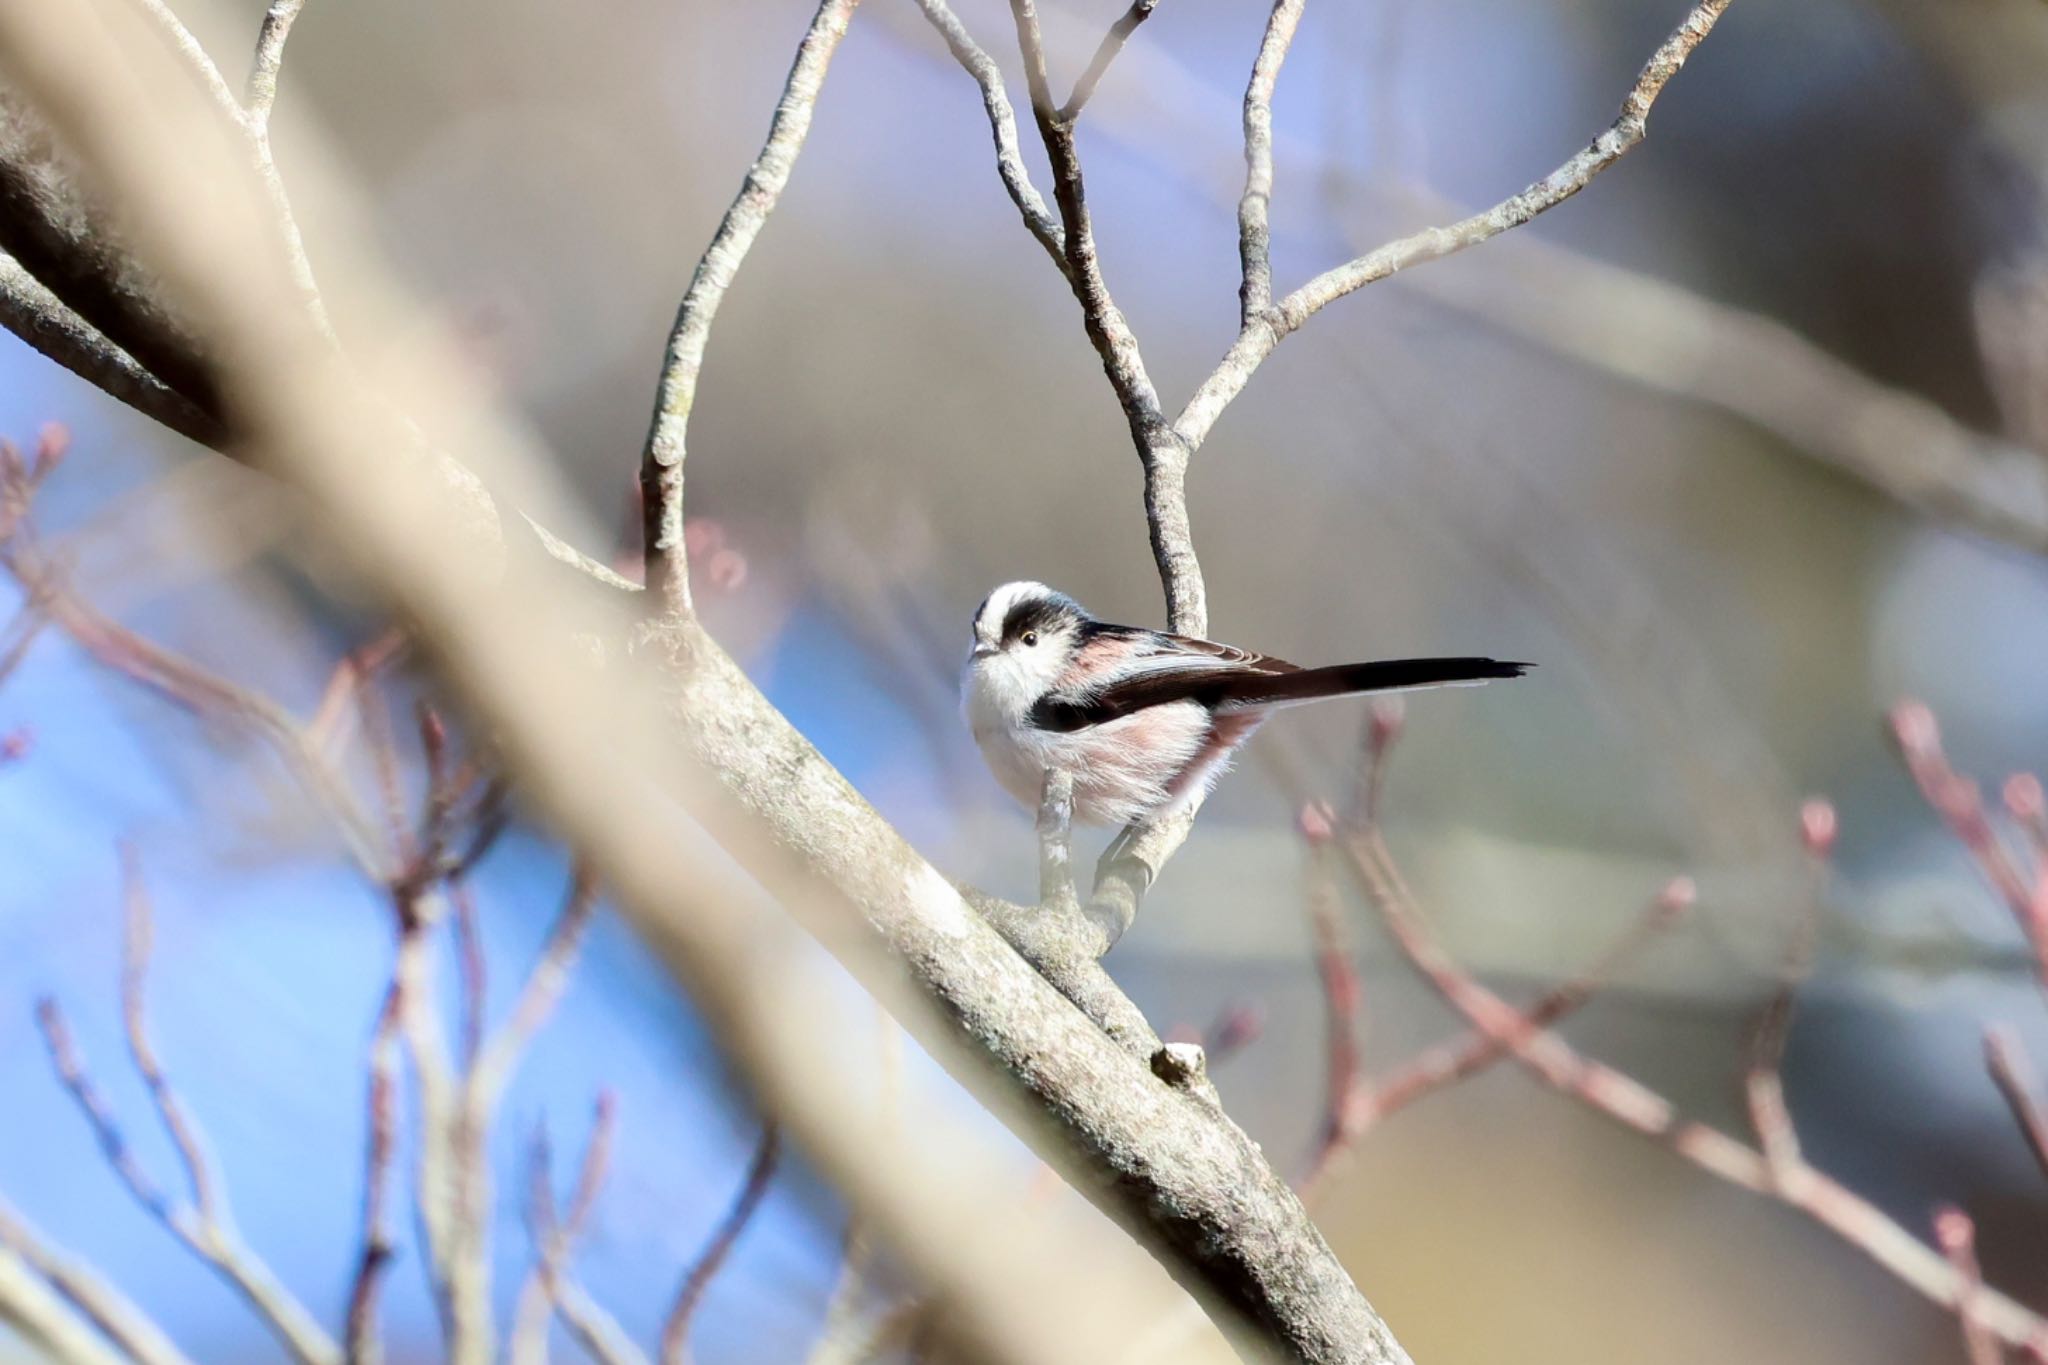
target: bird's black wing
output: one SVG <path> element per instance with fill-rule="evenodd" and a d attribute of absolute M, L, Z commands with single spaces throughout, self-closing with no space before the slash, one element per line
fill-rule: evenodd
<path fill-rule="evenodd" d="M 1341 695 L 1477 683 L 1522 675 L 1528 665 L 1479 657 L 1438 658 L 1366 662 L 1311 669 L 1230 646 L 1193 638 L 1146 632 L 1115 680 L 1103 686 L 1050 693 L 1032 707 L 1028 720 L 1041 729 L 1068 732 L 1111 721 L 1149 707 L 1190 700 L 1213 711 L 1292 704 Z"/>

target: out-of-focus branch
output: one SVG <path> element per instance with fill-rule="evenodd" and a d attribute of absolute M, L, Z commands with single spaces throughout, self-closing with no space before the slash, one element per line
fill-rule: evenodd
<path fill-rule="evenodd" d="M 1325 1016 L 1325 1087 L 1321 1132 L 1306 1174 L 1298 1184 L 1309 1201 L 1368 1123 L 1370 1089 L 1364 1072 L 1362 987 L 1344 925 L 1330 846 L 1335 827 L 1326 810 L 1313 805 L 1303 808 L 1300 826 L 1309 854 L 1308 885 L 1305 898 Z"/>
<path fill-rule="evenodd" d="M 1922 795 L 1972 857 L 2026 937 L 2036 956 L 2036 974 L 2043 987 L 2048 989 L 2048 857 L 2036 857 L 2032 867 L 1998 835 L 1976 783 L 1954 771 L 1943 751 L 1938 723 L 1929 707 L 1915 700 L 1896 704 L 1889 716 L 1890 729 L 1905 762 Z M 2016 795 L 2025 791 L 2023 783 L 2008 788 Z M 2025 838 L 2028 821 L 2022 817 L 2021 826 Z"/>
<path fill-rule="evenodd" d="M 1810 972 L 1820 920 L 1820 898 L 1837 832 L 1837 818 L 1831 802 L 1811 798 L 1801 808 L 1802 843 L 1812 867 L 1813 886 L 1798 906 L 1781 955 L 1775 987 L 1756 1016 L 1750 1029 L 1749 1054 L 1743 1075 L 1743 1089 L 1753 1133 L 1775 1176 L 1781 1181 L 1795 1179 L 1803 1165 L 1795 1124 L 1784 1093 L 1782 1066 L 1798 992 Z"/>
<path fill-rule="evenodd" d="M 50 1247 L 20 1214 L 0 1200 L 0 1320 L 27 1331 L 32 1341 L 36 1338 L 30 1306 L 9 1300 L 24 1271 L 32 1273 L 26 1284 L 32 1297 L 46 1289 L 54 1292 L 135 1365 L 192 1365 L 148 1314 L 88 1266 Z M 71 1360 L 56 1343 L 43 1340 L 58 1360 Z"/>
<path fill-rule="evenodd" d="M 1967 1298 L 1983 1327 L 2008 1346 L 2048 1352 L 2048 1319 L 1999 1291 L 1967 1284 L 1948 1258 L 1839 1182 L 1806 1162 L 1789 1133 L 1760 1150 L 1679 1113 L 1670 1101 L 1631 1076 L 1585 1057 L 1552 1030 L 1530 1027 L 1530 1019 L 1480 983 L 1453 960 L 1431 932 L 1378 827 L 1366 825 L 1339 842 L 1354 872 L 1404 956 L 1441 998 L 1480 1031 L 1496 1039 L 1524 1067 L 1548 1086 L 1662 1145 L 1717 1178 L 1801 1211 L 1911 1288 L 1950 1311 L 1960 1313 Z M 1782 1109 L 1772 1114 L 1772 1122 L 1791 1123 Z"/>
<path fill-rule="evenodd" d="M 696 1314 L 711 1283 L 723 1267 L 769 1191 L 780 1156 L 780 1133 L 773 1120 L 764 1122 L 743 1182 L 732 1204 L 706 1244 L 689 1266 L 661 1334 L 659 1365 L 684 1365 L 689 1359 L 689 1335 Z"/>
<path fill-rule="evenodd" d="M 10 1244 L 0 1240 L 0 1323 L 16 1333 L 27 1345 L 58 1365 L 130 1365 L 130 1358 L 97 1333 L 87 1315 L 67 1302 L 52 1284 L 33 1270 L 25 1258 Z"/>
<path fill-rule="evenodd" d="M 2008 1030 L 1987 1030 L 1985 1039 L 1987 1068 L 2013 1116 L 2029 1149 L 2044 1175 L 2048 1175 L 2048 1111 L 2044 1111 L 2025 1076 L 2031 1066 L 2018 1037 Z"/>
<path fill-rule="evenodd" d="M 131 861 L 125 866 L 127 919 L 121 1008 L 132 1054 L 177 1151 L 193 1194 L 190 1204 L 173 1200 L 141 1167 L 110 1108 L 90 1078 L 59 1005 L 47 997 L 38 1007 L 38 1019 L 55 1071 L 89 1123 L 110 1166 L 140 1204 L 202 1260 L 214 1268 L 264 1318 L 299 1365 L 339 1365 L 340 1350 L 255 1253 L 239 1238 L 221 1181 L 209 1162 L 200 1131 L 163 1073 L 147 1033 L 143 999 L 150 939 L 148 899 Z"/>
<path fill-rule="evenodd" d="M 616 1125 L 616 1102 L 608 1092 L 599 1096 L 573 1191 L 566 1209 L 558 1216 L 554 1206 L 550 1152 L 544 1129 L 537 1133 L 531 1152 L 528 1203 L 529 1230 L 536 1247 L 536 1261 L 519 1297 L 509 1358 L 513 1365 L 539 1365 L 546 1360 L 550 1310 L 559 1312 L 584 1349 L 601 1365 L 647 1365 L 647 1359 L 608 1312 L 600 1308 L 575 1278 L 570 1262 L 575 1245 L 587 1223 L 607 1173 L 611 1143 Z"/>
<path fill-rule="evenodd" d="M 259 231 L 236 196 L 198 200 L 182 191 L 184 159 L 210 153 L 179 135 L 191 113 L 167 84 L 144 89 L 95 28 L 69 23 L 74 0 L 0 9 L 0 61 L 64 133 L 231 366 L 237 414 L 259 459 L 297 483 L 367 584 L 404 609 L 532 799 L 592 864 L 677 973 L 774 1113 L 948 1309 L 949 1321 L 997 1358 L 1061 1358 L 1093 1358 L 1144 1293 L 1103 1295 L 1076 1272 L 1103 1252 L 1063 1232 L 1061 1257 L 1018 1260 L 1015 1234 L 998 1244 L 951 1235 L 961 1198 L 991 1199 L 987 1183 L 962 1190 L 956 1127 L 928 1107 L 902 1120 L 886 1154 L 863 1145 L 863 1109 L 847 1078 L 818 1063 L 813 1015 L 792 1016 L 802 955 L 762 952 L 776 919 L 760 902 L 770 887 L 964 1075 L 1002 1084 L 1019 1107 L 1058 1125 L 1039 1147 L 1089 1177 L 1080 1188 L 1118 1215 L 1212 1302 L 1309 1362 L 1406 1359 L 1255 1146 L 1206 1103 L 1155 1082 L 1027 967 L 775 711 L 693 622 L 645 632 L 638 662 L 662 669 L 660 717 L 636 667 L 595 674 L 568 661 L 562 643 L 603 610 L 553 584 L 552 572 L 510 556 L 488 602 L 439 514 L 452 507 L 396 443 L 373 438 L 385 421 L 275 292 L 291 283 L 263 265 Z M 425 428 L 463 433 L 459 454 L 487 470 L 525 445 L 473 406 L 457 370 L 429 354 L 395 379 Z M 721 780 L 679 780 L 659 737 L 674 735 Z M 1024 1285 L 1043 1280 L 1090 1309 L 1050 1316 Z M 924 1015 L 900 987 L 906 970 L 952 1017 Z M 679 813 L 666 788 L 721 835 L 723 854 Z M 998 1065 L 983 1070 L 957 1051 L 963 1037 Z M 872 932 L 850 938 L 849 901 Z M 887 964 L 866 950 L 876 936 L 889 951 Z M 378 289 L 357 278 L 350 297 Z"/>
<path fill-rule="evenodd" d="M 1522 1010 L 1526 1032 L 1548 1030 L 1589 1003 L 1616 974 L 1696 903 L 1697 890 L 1690 878 L 1677 878 L 1583 971 L 1545 991 Z M 1511 1042 L 1498 1031 L 1473 1029 L 1460 1037 L 1429 1048 L 1372 1082 L 1367 1102 L 1368 1124 L 1378 1124 L 1413 1103 L 1481 1071 L 1511 1052 Z"/>
<path fill-rule="evenodd" d="M 344 1346 L 346 1365 L 381 1365 L 382 1351 L 378 1325 L 379 1296 L 386 1273 L 396 1253 L 389 1211 L 396 1150 L 400 1031 L 405 1012 L 404 981 L 396 970 L 378 1016 L 369 1049 L 361 1245 L 346 1309 Z"/>
<path fill-rule="evenodd" d="M 776 206 L 806 138 L 826 73 L 859 0 L 821 0 L 797 53 L 762 148 L 695 269 L 680 306 L 665 351 L 651 426 L 641 463 L 646 583 L 659 607 L 674 615 L 692 610 L 683 519 L 683 485 L 687 430 L 712 325 L 729 285 Z"/>
<path fill-rule="evenodd" d="M 2002 1365 L 2004 1357 L 1997 1339 L 1981 1319 L 1978 1307 L 1984 1288 L 1975 1248 L 1975 1224 L 1963 1210 L 1953 1205 L 1943 1205 L 1935 1211 L 1933 1222 L 1935 1240 L 1949 1261 L 1961 1286 L 1955 1309 L 1969 1365 Z"/>

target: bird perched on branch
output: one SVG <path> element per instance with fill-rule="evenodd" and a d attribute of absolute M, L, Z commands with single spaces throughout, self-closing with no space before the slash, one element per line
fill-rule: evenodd
<path fill-rule="evenodd" d="M 1239 748 L 1275 709 L 1345 695 L 1476 684 L 1522 675 L 1530 665 L 1478 657 L 1432 658 L 1352 663 L 1311 669 L 1219 643 L 1097 620 L 1071 598 L 1036 581 L 1000 585 L 984 600 L 973 618 L 973 640 L 963 685 L 964 709 L 976 740 L 997 781 L 1027 806 L 1036 808 L 1047 770 L 1065 771 L 1073 779 L 1074 819 L 1093 824 L 1142 824 L 1174 813 L 1207 794 Z"/>

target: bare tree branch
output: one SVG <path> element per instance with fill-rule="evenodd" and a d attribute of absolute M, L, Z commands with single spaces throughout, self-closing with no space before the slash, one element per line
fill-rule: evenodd
<path fill-rule="evenodd" d="M 807 135 L 828 66 L 859 0 L 822 0 L 800 45 L 764 144 L 698 264 L 680 306 L 664 356 L 652 423 L 643 453 L 641 470 L 647 585 L 664 611 L 684 614 L 691 606 L 683 522 L 683 481 L 687 431 L 710 329 L 731 281 L 780 198 Z"/>
<path fill-rule="evenodd" d="M 689 1358 L 688 1337 L 696 1314 L 713 1279 L 719 1273 L 768 1192 L 780 1155 L 780 1133 L 773 1120 L 764 1122 L 740 1190 L 712 1236 L 688 1268 L 663 1329 L 659 1357 L 660 1365 L 684 1365 Z"/>
<path fill-rule="evenodd" d="M 278 81 L 286 42 L 293 26 L 305 4 L 305 0 L 271 0 L 261 26 L 244 99 L 245 116 L 256 136 L 267 143 L 270 115 L 276 99 Z"/>
<path fill-rule="evenodd" d="M 136 1365 L 192 1365 L 148 1314 L 88 1266 L 51 1248 L 20 1214 L 0 1200 L 0 1322 L 21 1323 L 8 1301 L 9 1287 L 24 1267 L 88 1320 L 95 1329 Z"/>
<path fill-rule="evenodd" d="M 65 1300 L 54 1286 L 34 1270 L 11 1244 L 0 1240 L 0 1323 L 19 1335 L 27 1345 L 58 1365 L 130 1365 L 130 1358 L 97 1333 L 91 1321 Z"/>
<path fill-rule="evenodd" d="M 404 982 L 394 963 L 394 975 L 377 1019 L 369 1050 L 361 1248 L 351 1286 L 346 1313 L 344 1348 L 347 1365 L 380 1365 L 383 1357 L 378 1325 L 379 1296 L 386 1273 L 396 1253 L 389 1215 L 390 1185 L 395 1166 L 400 1032 L 405 1013 Z"/>
<path fill-rule="evenodd" d="M 177 99 L 146 99 L 125 74 L 102 80 L 95 32 L 67 24 L 60 4 L 0 8 L 0 56 L 125 209 L 148 253 L 235 367 L 237 411 L 262 459 L 294 478 L 317 503 L 368 583 L 394 595 L 438 647 L 434 658 L 500 739 L 509 767 L 594 865 L 690 987 L 695 1001 L 763 1088 L 763 1108 L 780 1116 L 980 1343 L 1020 1358 L 1049 1333 L 1072 1341 L 1105 1332 L 1119 1308 L 1105 1300 L 1087 1314 L 1010 1316 L 977 1278 L 1005 1248 L 949 1243 L 941 1257 L 916 1235 L 918 1212 L 954 1198 L 953 1177 L 914 1156 L 950 1127 L 928 1116 L 902 1126 L 885 1168 L 858 1142 L 860 1104 L 840 1097 L 845 1081 L 812 1064 L 815 1040 L 792 1032 L 759 937 L 759 889 L 732 873 L 665 801 L 619 798 L 655 789 L 648 735 L 675 734 L 722 775 L 719 784 L 684 784 L 687 805 L 721 832 L 761 886 L 777 889 L 877 989 L 891 991 L 905 965 L 954 1016 L 948 1027 L 906 1009 L 943 1054 L 964 1035 L 1000 1064 L 1013 1091 L 1064 1131 L 1046 1150 L 1087 1153 L 1085 1190 L 1138 1228 L 1184 1277 L 1310 1362 L 1406 1359 L 1255 1147 L 1206 1102 L 1157 1083 L 1033 973 L 783 720 L 691 621 L 642 632 L 640 657 L 664 669 L 666 727 L 642 715 L 624 670 L 609 705 L 586 672 L 549 667 L 589 610 L 510 557 L 503 586 L 522 606 L 507 614 L 477 605 L 456 544 L 390 512 L 395 491 L 421 489 L 400 445 L 366 437 L 379 418 L 272 293 L 290 281 L 245 268 L 253 225 L 236 220 L 237 203 L 194 203 L 166 172 L 185 154 Z M 407 398 L 430 429 L 464 431 L 462 455 L 485 469 L 519 438 L 482 441 L 488 423 L 426 419 L 467 391 L 440 369 Z M 853 903 L 900 965 L 873 964 L 847 941 L 844 912 L 809 914 L 821 883 Z M 1032 1268 L 1057 1279 L 1074 1271 L 1071 1239 L 1065 1264 Z M 890 1174 L 905 1164 L 919 1169 L 914 1191 Z"/>
<path fill-rule="evenodd" d="M 538 1365 L 545 1360 L 550 1306 L 559 1313 L 591 1357 L 602 1365 L 647 1365 L 647 1360 L 609 1313 L 597 1305 L 573 1275 L 569 1259 L 591 1213 L 608 1169 L 611 1142 L 616 1123 L 616 1103 L 608 1092 L 599 1096 L 569 1207 L 557 1218 L 552 1193 L 551 1159 L 544 1129 L 537 1132 L 530 1159 L 528 1214 L 530 1232 L 536 1246 L 536 1262 L 519 1297 L 510 1357 L 512 1365 Z"/>
<path fill-rule="evenodd" d="M 1152 14 L 1160 0 L 1131 0 L 1131 4 L 1106 32 L 1091 60 L 1058 113 L 1061 121 L 1070 123 L 1074 121 L 1092 96 L 1102 78 L 1137 28 Z"/>
<path fill-rule="evenodd" d="M 1645 138 L 1648 114 L 1658 96 L 1728 7 L 1729 0 L 1700 0 L 1670 37 L 1655 52 L 1624 99 L 1621 114 L 1608 130 L 1541 180 L 1492 207 L 1450 225 L 1426 229 L 1394 241 L 1326 271 L 1300 286 L 1247 326 L 1175 420 L 1174 429 L 1183 440 L 1199 446 L 1221 414 L 1279 342 L 1331 302 L 1404 269 L 1451 255 L 1522 225 L 1578 193 Z"/>
<path fill-rule="evenodd" d="M 171 388 L 67 306 L 11 256 L 0 251 L 0 324 L 53 362 L 180 435 L 205 445 L 222 445 L 226 438 L 216 418 L 183 394 Z"/>
<path fill-rule="evenodd" d="M 1244 96 L 1242 123 L 1247 174 L 1238 210 L 1242 278 L 1240 322 L 1245 328 L 1272 306 L 1272 275 L 1270 237 L 1270 207 L 1274 181 L 1272 106 L 1277 81 L 1305 7 L 1305 0 L 1275 0 Z"/>
<path fill-rule="evenodd" d="M 47 1049 L 59 1077 L 89 1123 L 111 1167 L 141 1205 L 202 1260 L 214 1268 L 264 1318 L 299 1365 L 339 1365 L 340 1350 L 254 1252 L 244 1244 L 234 1226 L 226 1195 L 205 1153 L 203 1137 L 164 1076 L 146 1032 L 142 996 L 149 946 L 149 907 L 132 865 L 127 868 L 128 932 L 123 974 L 123 1015 L 131 1051 L 177 1149 L 194 1195 L 190 1205 L 174 1201 L 144 1172 L 112 1112 L 88 1074 L 57 1002 L 47 998 L 38 1006 L 38 1019 Z"/>
<path fill-rule="evenodd" d="M 1626 1073 L 1585 1057 L 1552 1030 L 1532 1027 L 1530 1019 L 1480 983 L 1454 961 L 1430 931 L 1379 829 L 1368 825 L 1339 842 L 1354 872 L 1404 956 L 1445 1001 L 1477 1029 L 1497 1039 L 1525 1068 L 1556 1091 L 1653 1140 L 1723 1181 L 1779 1202 L 1810 1217 L 1911 1288 L 1950 1311 L 1958 1313 L 1967 1297 L 1983 1326 L 2006 1344 L 2039 1352 L 2048 1349 L 2048 1318 L 1988 1287 L 1973 1291 L 1946 1257 L 1839 1182 L 1809 1164 L 1787 1143 L 1770 1154 L 1681 1115 L 1670 1101 Z"/>
<path fill-rule="evenodd" d="M 1935 1211 L 1933 1222 L 1936 1242 L 1949 1261 L 1961 1286 L 1955 1309 L 1970 1365 L 2002 1365 L 2003 1353 L 1996 1338 L 1980 1318 L 1978 1304 L 1983 1291 L 1983 1283 L 1975 1249 L 1975 1224 L 1963 1210 L 1952 1205 L 1943 1205 Z"/>
<path fill-rule="evenodd" d="M 917 0 L 931 26 L 942 36 L 956 61 L 975 79 L 981 90 L 996 149 L 999 178 L 1033 236 L 1040 242 L 1062 274 L 1072 280 L 1059 222 L 1032 183 L 1020 149 L 1014 112 L 1002 79 L 999 65 L 973 38 L 945 0 Z"/>
<path fill-rule="evenodd" d="M 2008 1030 L 1987 1030 L 1985 1039 L 1987 1068 L 2013 1116 L 2029 1149 L 2044 1175 L 2048 1175 L 2048 1111 L 2044 1111 L 2024 1075 L 2031 1067 L 2017 1036 Z"/>

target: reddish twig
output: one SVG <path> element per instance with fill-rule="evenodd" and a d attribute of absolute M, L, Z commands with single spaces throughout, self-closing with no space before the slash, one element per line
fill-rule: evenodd
<path fill-rule="evenodd" d="M 2048 1176 L 2048 1114 L 2033 1093 L 2025 1077 L 2031 1066 L 2017 1036 L 2006 1029 L 1986 1029 L 1985 1048 L 1987 1069 L 2011 1112 L 2020 1131 L 2043 1174 Z"/>
<path fill-rule="evenodd" d="M 1529 1019 L 1461 969 L 1430 932 L 1378 828 L 1371 826 L 1338 843 L 1404 956 L 1445 1001 L 1550 1087 L 1664 1146 L 1718 1178 L 1803 1212 L 1907 1285 L 1952 1312 L 1971 1296 L 1978 1321 L 2002 1343 L 2038 1352 L 2048 1351 L 2048 1318 L 1990 1287 L 1971 1288 L 1946 1258 L 1866 1200 L 1796 1156 L 1777 1164 L 1761 1151 L 1704 1124 L 1682 1117 L 1668 1099 L 1629 1075 L 1581 1055 L 1552 1030 L 1529 1028 Z"/>
<path fill-rule="evenodd" d="M 1923 703 L 1908 700 L 1895 705 L 1889 716 L 1891 731 L 1911 775 L 1927 801 L 1969 853 L 2017 921 L 2036 954 L 2036 971 L 2043 985 L 2048 987 L 2048 858 L 2030 874 L 2017 855 L 2002 842 L 1991 821 L 1977 784 L 1955 772 L 1943 751 L 1938 724 L 1931 710 Z M 2038 800 L 2029 808 L 2027 783 L 2007 783 L 2009 794 L 2020 798 L 2021 823 L 2033 840 L 2039 823 Z"/>
<path fill-rule="evenodd" d="M 1072 123 L 1092 96 L 1100 81 L 1137 28 L 1151 15 L 1160 0 L 1133 0 L 1128 8 L 1108 29 L 1083 73 L 1077 80 L 1069 98 L 1057 111 L 1061 122 Z"/>
<path fill-rule="evenodd" d="M 741 1188 L 717 1229 L 688 1269 L 663 1330 L 659 1358 L 661 1365 L 682 1365 L 688 1358 L 688 1338 L 693 1319 L 714 1277 L 719 1273 L 767 1194 L 779 1160 L 780 1146 L 779 1130 L 772 1119 L 764 1122 Z"/>
<path fill-rule="evenodd" d="M 1305 1191 L 1314 1190 L 1367 1125 L 1370 1096 L 1364 1073 L 1362 1041 L 1362 989 L 1345 928 L 1329 845 L 1336 832 L 1326 807 L 1304 807 L 1299 826 L 1310 849 L 1309 881 L 1306 899 L 1325 1014 L 1325 1082 L 1323 1116 L 1318 1144 L 1301 1185 Z"/>
<path fill-rule="evenodd" d="M 1520 1012 L 1519 1034 L 1526 1035 L 1553 1027 L 1588 1003 L 1628 963 L 1694 905 L 1698 894 L 1690 878 L 1675 878 L 1583 972 L 1545 991 Z M 1424 1097 L 1455 1084 L 1500 1060 L 1512 1049 L 1509 1041 L 1499 1035 L 1475 1028 L 1460 1037 L 1432 1046 L 1382 1077 L 1371 1086 L 1369 1122 L 1375 1125 Z"/>
<path fill-rule="evenodd" d="M 495 1101 L 516 1062 L 552 1012 L 566 985 L 597 904 L 597 886 L 588 866 L 579 860 L 572 869 L 570 885 L 561 909 L 509 1017 L 482 1043 L 469 1083 L 476 1100 L 486 1106 Z"/>
<path fill-rule="evenodd" d="M 544 1126 L 536 1131 L 529 1158 L 528 1223 L 536 1260 L 519 1295 L 509 1355 L 512 1365 L 536 1365 L 546 1359 L 546 1341 L 551 1314 L 558 1311 L 590 1355 L 604 1365 L 645 1365 L 645 1358 L 611 1317 L 596 1305 L 576 1281 L 570 1265 L 571 1254 L 591 1214 L 607 1172 L 616 1119 L 615 1098 L 608 1091 L 600 1094 L 568 1207 L 557 1217 L 552 1190 L 552 1160 Z"/>
<path fill-rule="evenodd" d="M 1822 799 L 1807 800 L 1801 811 L 1802 844 L 1814 868 L 1816 887 L 1801 903 L 1783 951 L 1776 986 L 1752 1023 L 1743 1089 L 1752 1129 L 1773 1171 L 1788 1177 L 1796 1174 L 1802 1164 L 1796 1127 L 1785 1098 L 1782 1063 L 1798 992 L 1810 970 L 1819 921 L 1819 882 L 1824 879 L 1836 835 L 1837 817 L 1831 804 Z"/>
<path fill-rule="evenodd" d="M 387 1210 L 396 1144 L 400 1032 L 405 1010 L 404 977 L 395 969 L 372 1036 L 368 1065 L 367 1132 L 364 1177 L 362 1246 L 348 1301 L 344 1346 L 348 1365 L 376 1365 L 382 1357 L 377 1325 L 378 1298 L 386 1270 L 396 1253 Z"/>
<path fill-rule="evenodd" d="M 2002 1365 L 2003 1354 L 1994 1336 L 1980 1319 L 1979 1304 L 1984 1288 L 1975 1249 L 1975 1224 L 1961 1208 L 1951 1205 L 1941 1205 L 1932 1217 L 1935 1239 L 1950 1263 L 1962 1288 L 1955 1309 L 1970 1365 Z"/>

